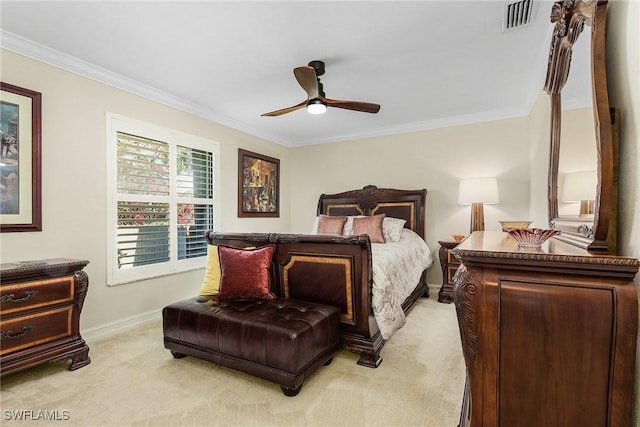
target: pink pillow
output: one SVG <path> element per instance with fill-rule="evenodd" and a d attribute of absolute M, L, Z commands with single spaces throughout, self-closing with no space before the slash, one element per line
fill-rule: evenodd
<path fill-rule="evenodd" d="M 386 243 L 383 234 L 383 222 L 386 214 L 380 214 L 362 218 L 356 217 L 353 221 L 353 234 L 356 235 L 365 234 L 369 235 L 371 243 Z"/>
<path fill-rule="evenodd" d="M 317 234 L 327 234 L 342 235 L 345 222 L 347 221 L 347 216 L 336 216 L 320 215 L 318 223 Z"/>
<path fill-rule="evenodd" d="M 245 250 L 219 245 L 218 250 L 221 274 L 219 294 L 217 296 L 217 300 L 238 299 L 272 299 L 276 297 L 269 289 L 270 280 L 269 272 L 273 254 L 275 250 L 275 245 L 268 245 L 252 250 Z"/>

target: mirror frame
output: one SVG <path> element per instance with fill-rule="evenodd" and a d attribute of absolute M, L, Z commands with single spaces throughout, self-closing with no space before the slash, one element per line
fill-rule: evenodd
<path fill-rule="evenodd" d="M 545 91 L 550 95 L 551 107 L 551 139 L 548 184 L 548 212 L 550 228 L 562 231 L 556 238 L 586 249 L 592 251 L 616 252 L 617 217 L 618 127 L 618 118 L 615 111 L 610 110 L 606 78 L 605 48 L 606 30 L 606 11 L 607 1 L 589 0 L 561 0 L 554 3 L 551 13 L 551 22 L 555 25 L 551 42 L 545 87 Z M 569 75 L 573 46 L 585 25 L 591 26 L 591 80 L 595 135 L 598 164 L 597 169 L 597 186 L 593 220 L 587 220 L 578 216 L 561 217 L 558 213 L 558 175 L 561 127 L 561 92 Z"/>

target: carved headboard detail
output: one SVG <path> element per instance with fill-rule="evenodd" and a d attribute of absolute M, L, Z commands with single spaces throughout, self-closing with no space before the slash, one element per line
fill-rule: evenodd
<path fill-rule="evenodd" d="M 367 215 L 384 214 L 388 216 L 407 220 L 405 226 L 415 232 L 423 238 L 425 237 L 425 214 L 427 190 L 402 190 L 386 188 L 379 188 L 373 185 L 368 185 L 361 189 L 332 194 L 321 194 L 318 204 L 317 213 L 334 216 L 343 215 Z"/>

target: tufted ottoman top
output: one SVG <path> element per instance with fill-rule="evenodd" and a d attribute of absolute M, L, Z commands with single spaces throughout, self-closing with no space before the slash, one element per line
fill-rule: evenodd
<path fill-rule="evenodd" d="M 269 300 L 228 300 L 222 301 L 204 300 L 197 297 L 168 305 L 164 310 L 164 333 L 166 337 L 179 341 L 191 343 L 201 348 L 238 358 L 272 368 L 294 373 L 300 372 L 318 356 L 339 341 L 340 310 L 335 307 L 313 303 L 280 298 Z"/>

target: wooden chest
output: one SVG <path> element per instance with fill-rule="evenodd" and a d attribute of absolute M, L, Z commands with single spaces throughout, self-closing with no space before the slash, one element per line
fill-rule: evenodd
<path fill-rule="evenodd" d="M 0 376 L 32 367 L 51 360 L 71 359 L 70 371 L 90 364 L 89 348 L 81 337 L 79 329 L 80 315 L 88 287 L 88 275 L 83 270 L 89 261 L 66 259 L 49 259 L 45 260 L 0 264 Z"/>

